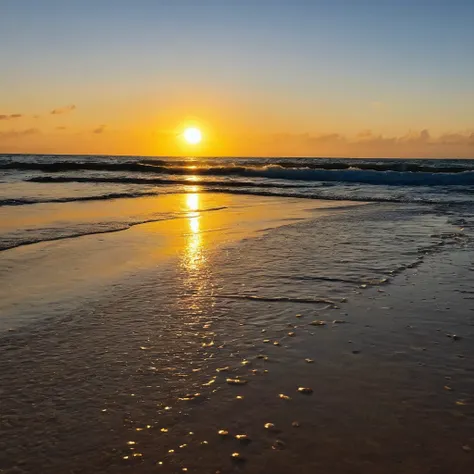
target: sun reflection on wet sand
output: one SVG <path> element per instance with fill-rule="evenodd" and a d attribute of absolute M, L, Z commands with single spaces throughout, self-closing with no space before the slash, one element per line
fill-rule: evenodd
<path fill-rule="evenodd" d="M 187 301 L 187 308 L 196 315 L 200 314 L 204 311 L 202 298 L 200 296 L 204 294 L 209 282 L 209 278 L 208 269 L 206 263 L 205 248 L 202 230 L 202 217 L 199 212 L 200 200 L 200 196 L 196 191 L 185 196 L 185 203 L 187 214 L 187 231 L 184 235 L 185 239 L 183 255 L 181 261 L 183 284 L 186 295 L 192 299 Z"/>
<path fill-rule="evenodd" d="M 196 191 L 192 193 L 186 195 L 186 206 L 187 210 L 193 213 L 195 213 L 199 208 L 199 193 L 198 195 Z M 197 190 L 197 186 L 193 186 L 193 191 Z"/>
<path fill-rule="evenodd" d="M 201 217 L 198 211 L 199 207 L 200 197 L 198 193 L 191 193 L 186 195 L 186 204 L 188 227 L 189 231 L 185 235 L 185 241 L 184 252 L 182 260 L 182 266 L 185 277 L 185 283 L 189 290 L 194 293 L 198 292 L 202 289 L 204 281 L 204 271 L 205 260 L 201 224 Z"/>
<path fill-rule="evenodd" d="M 190 217 L 188 220 L 190 232 L 187 236 L 187 239 L 185 249 L 185 266 L 189 272 L 193 272 L 197 271 L 202 264 L 203 257 L 202 252 L 202 236 L 200 232 L 200 217 L 198 216 L 196 217 Z"/>
<path fill-rule="evenodd" d="M 190 218 L 189 219 L 189 225 L 190 229 L 193 234 L 199 234 L 200 226 L 200 224 L 199 217 L 192 217 Z"/>
<path fill-rule="evenodd" d="M 186 236 L 184 264 L 185 267 L 188 272 L 193 272 L 197 270 L 200 265 L 200 261 L 202 257 L 202 238 L 200 230 L 199 199 L 199 193 L 191 193 L 186 195 L 186 205 L 188 220 L 189 232 Z M 196 185 L 193 190 L 198 189 Z"/>

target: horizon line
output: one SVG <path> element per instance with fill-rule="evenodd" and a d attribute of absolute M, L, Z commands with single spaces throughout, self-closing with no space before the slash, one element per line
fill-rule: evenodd
<path fill-rule="evenodd" d="M 230 158 L 243 159 L 248 159 L 252 158 L 259 159 L 279 159 L 283 158 L 296 159 L 331 159 L 376 160 L 474 160 L 474 156 L 470 158 L 450 157 L 382 157 L 375 157 L 333 156 L 301 155 L 202 155 L 198 156 L 184 155 L 155 155 L 139 154 L 135 155 L 131 154 L 74 153 L 42 153 L 0 152 L 0 157 L 7 156 L 54 156 L 59 157 L 63 156 L 102 157 L 110 157 L 137 158 L 144 157 L 148 158 L 167 159 L 181 158 L 182 159 L 193 159 L 197 160 L 202 159 L 226 159 Z"/>

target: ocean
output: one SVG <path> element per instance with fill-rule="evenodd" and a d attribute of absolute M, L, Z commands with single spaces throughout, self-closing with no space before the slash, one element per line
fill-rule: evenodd
<path fill-rule="evenodd" d="M 200 194 L 206 192 L 332 200 L 340 201 L 410 203 L 442 205 L 451 210 L 456 206 L 470 215 L 474 182 L 474 162 L 470 160 L 361 159 L 307 158 L 218 158 L 195 159 L 101 156 L 0 155 L 0 207 L 23 206 L 41 203 L 59 203 L 107 200 L 189 192 L 198 186 Z M 98 232 L 115 231 L 154 218 L 154 216 L 126 216 L 108 221 L 64 223 L 50 228 L 16 230 L 0 234 L 0 250 L 30 243 Z"/>
<path fill-rule="evenodd" d="M 92 156 L 1 155 L 0 164 L 0 472 L 150 473 L 160 472 L 339 473 L 470 473 L 474 443 L 474 278 L 474 160 L 286 158 L 171 158 Z"/>
<path fill-rule="evenodd" d="M 444 203 L 449 202 L 469 203 L 474 181 L 474 164 L 472 160 L 384 159 L 290 158 L 164 158 L 107 156 L 15 155 L 0 155 L 0 168 L 2 183 L 10 183 L 9 188 L 3 187 L 0 205 L 17 205 L 41 202 L 63 202 L 82 199 L 107 199 L 183 191 L 187 185 L 199 184 L 202 192 L 211 191 L 284 196 L 305 198 L 368 201 Z M 59 186 L 66 184 L 82 184 L 80 193 L 77 186 Z M 48 187 L 36 185 L 48 183 Z"/>

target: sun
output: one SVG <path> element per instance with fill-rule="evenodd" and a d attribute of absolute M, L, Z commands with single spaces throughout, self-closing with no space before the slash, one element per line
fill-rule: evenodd
<path fill-rule="evenodd" d="M 188 144 L 195 145 L 201 142 L 202 138 L 202 134 L 200 130 L 198 128 L 194 127 L 189 127 L 184 130 L 183 135 L 184 139 Z"/>

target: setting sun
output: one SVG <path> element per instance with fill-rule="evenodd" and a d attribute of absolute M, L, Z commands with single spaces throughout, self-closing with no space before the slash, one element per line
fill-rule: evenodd
<path fill-rule="evenodd" d="M 191 127 L 186 129 L 183 133 L 183 136 L 186 142 L 193 145 L 200 143 L 202 139 L 202 134 L 200 130 L 195 127 Z"/>
<path fill-rule="evenodd" d="M 160 474 L 261 473 L 406 474 L 474 474 L 474 0 L 0 0 L 0 31 L 8 41 L 0 60 L 0 474 L 68 473 L 149 474 L 155 465 Z"/>

